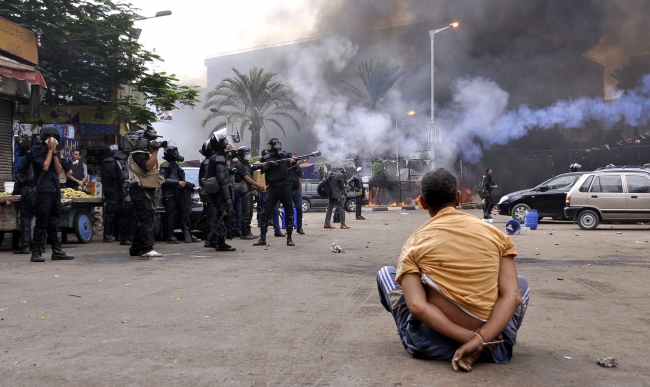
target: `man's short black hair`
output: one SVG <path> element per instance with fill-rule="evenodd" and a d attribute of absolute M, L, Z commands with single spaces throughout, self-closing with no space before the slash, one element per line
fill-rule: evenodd
<path fill-rule="evenodd" d="M 421 194 L 428 206 L 432 208 L 439 208 L 456 205 L 455 204 L 457 189 L 457 181 L 454 175 L 449 171 L 443 168 L 439 168 L 425 174 L 421 180 Z"/>
<path fill-rule="evenodd" d="M 486 168 L 485 172 L 486 174 L 490 172 L 489 171 L 492 169 L 490 168 Z"/>

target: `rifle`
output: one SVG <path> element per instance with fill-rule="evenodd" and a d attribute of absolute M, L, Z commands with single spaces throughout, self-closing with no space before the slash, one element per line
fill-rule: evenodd
<path fill-rule="evenodd" d="M 274 161 L 266 161 L 267 165 L 274 165 L 279 164 L 285 162 L 289 162 L 292 160 L 299 161 L 306 160 L 312 157 L 316 157 L 321 155 L 321 151 L 315 151 L 305 155 L 303 155 L 294 157 L 286 158 Z M 253 171 L 258 170 L 262 168 L 262 163 L 258 164 L 254 164 L 250 166 Z"/>

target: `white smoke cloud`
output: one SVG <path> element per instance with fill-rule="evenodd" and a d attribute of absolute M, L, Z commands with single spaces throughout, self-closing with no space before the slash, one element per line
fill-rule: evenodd
<path fill-rule="evenodd" d="M 556 126 L 565 129 L 579 128 L 592 119 L 609 128 L 621 120 L 632 126 L 641 126 L 650 122 L 650 75 L 646 75 L 641 86 L 622 95 L 618 100 L 607 102 L 598 98 L 582 98 L 568 101 L 562 100 L 543 109 L 532 109 L 525 104 L 513 110 L 507 110 L 509 95 L 494 82 L 481 77 L 457 79 L 452 86 L 452 102 L 439 111 L 437 122 L 441 124 L 447 134 L 445 140 L 449 145 L 450 155 L 462 154 L 466 161 L 477 162 L 482 153 L 481 146 L 471 141 L 478 138 L 484 147 L 505 143 L 523 137 L 531 129 L 548 129 Z"/>

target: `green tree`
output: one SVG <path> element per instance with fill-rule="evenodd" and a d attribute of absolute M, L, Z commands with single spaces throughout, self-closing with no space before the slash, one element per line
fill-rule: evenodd
<path fill-rule="evenodd" d="M 41 46 L 39 50 L 40 69 L 49 87 L 45 98 L 48 104 L 113 106 L 118 109 L 120 118 L 125 122 L 144 124 L 156 121 L 156 116 L 149 106 L 161 110 L 172 110 L 177 105 L 196 106 L 198 93 L 197 87 L 177 85 L 178 80 L 174 75 L 153 72 L 147 67 L 155 60 L 163 60 L 159 56 L 142 48 L 137 39 L 138 34 L 133 23 L 142 18 L 131 5 L 107 0 L 2 0 L 0 7 L 0 16 L 28 29 L 41 32 Z M 144 95 L 148 108 L 131 96 L 119 96 L 118 89 L 123 86 L 129 86 Z"/>
<path fill-rule="evenodd" d="M 292 113 L 304 114 L 297 104 L 294 94 L 290 88 L 282 83 L 274 80 L 275 74 L 253 67 L 247 76 L 234 68 L 235 77 L 224 79 L 208 94 L 203 108 L 211 111 L 202 122 L 203 127 L 210 121 L 216 118 L 227 119 L 217 124 L 217 128 L 224 127 L 227 121 L 232 126 L 239 123 L 243 135 L 246 126 L 251 132 L 251 152 L 254 156 L 259 154 L 261 128 L 265 128 L 267 122 L 275 124 L 285 135 L 285 130 L 279 119 L 286 119 L 292 123 L 296 130 L 301 131 L 300 125 Z"/>
<path fill-rule="evenodd" d="M 384 100 L 390 90 L 394 85 L 406 72 L 399 66 L 394 66 L 385 61 L 374 63 L 372 59 L 369 61 L 363 61 L 359 67 L 359 75 L 364 85 L 365 93 L 348 82 L 342 81 L 344 90 L 350 92 L 359 98 L 364 106 L 372 110 L 376 109 L 380 103 Z"/>

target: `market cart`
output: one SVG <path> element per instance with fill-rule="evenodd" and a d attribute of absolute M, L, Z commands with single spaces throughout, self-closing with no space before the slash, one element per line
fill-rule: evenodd
<path fill-rule="evenodd" d="M 62 241 L 67 243 L 67 234 L 73 231 L 80 243 L 87 243 L 91 242 L 93 234 L 93 224 L 92 207 L 103 206 L 103 198 L 93 197 L 91 198 L 79 198 L 61 199 L 62 207 L 61 218 L 59 224 L 59 228 L 62 233 Z M 11 232 L 13 236 L 13 240 L 14 248 L 17 248 L 20 234 L 20 201 L 21 197 L 19 196 L 8 196 L 0 197 L 0 243 L 2 243 L 5 233 Z"/>

